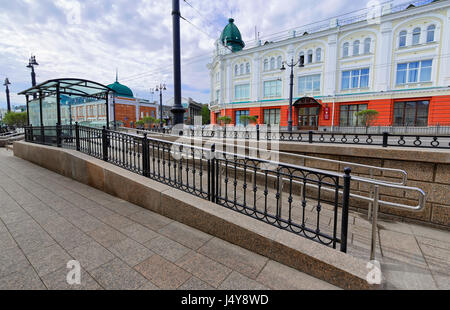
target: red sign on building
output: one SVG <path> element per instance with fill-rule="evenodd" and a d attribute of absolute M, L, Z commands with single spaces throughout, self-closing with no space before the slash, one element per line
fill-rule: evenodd
<path fill-rule="evenodd" d="M 325 107 L 324 110 L 324 120 L 329 120 L 330 116 L 330 109 L 329 107 Z"/>

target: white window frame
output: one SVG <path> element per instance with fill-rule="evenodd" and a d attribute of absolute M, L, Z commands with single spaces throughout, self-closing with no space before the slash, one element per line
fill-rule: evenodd
<path fill-rule="evenodd" d="M 282 83 L 281 79 L 270 79 L 272 80 L 267 80 L 263 81 L 263 97 L 266 98 L 278 98 L 282 96 Z M 274 83 L 274 82 L 276 83 L 275 86 L 269 86 L 272 87 L 270 88 L 275 87 L 275 94 L 273 95 L 266 93 L 266 83 Z"/>

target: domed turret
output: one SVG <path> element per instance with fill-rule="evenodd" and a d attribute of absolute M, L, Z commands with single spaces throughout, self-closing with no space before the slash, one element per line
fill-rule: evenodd
<path fill-rule="evenodd" d="M 245 44 L 242 39 L 240 31 L 234 23 L 234 19 L 230 18 L 229 22 L 222 32 L 220 39 L 220 40 L 224 46 L 230 46 L 233 52 L 237 52 L 242 50 L 245 46 Z"/>
<path fill-rule="evenodd" d="M 112 84 L 106 85 L 115 92 L 116 96 L 120 96 L 133 98 L 134 96 L 132 90 L 128 87 L 118 82 L 118 75 L 116 72 L 116 81 Z"/>

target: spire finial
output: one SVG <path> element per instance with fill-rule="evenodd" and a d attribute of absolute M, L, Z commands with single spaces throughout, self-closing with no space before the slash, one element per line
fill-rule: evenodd
<path fill-rule="evenodd" d="M 118 82 L 118 70 L 116 67 L 116 82 Z"/>

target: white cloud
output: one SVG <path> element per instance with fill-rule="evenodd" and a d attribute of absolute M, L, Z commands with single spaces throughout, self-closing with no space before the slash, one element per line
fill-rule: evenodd
<path fill-rule="evenodd" d="M 30 71 L 25 67 L 31 53 L 35 54 L 40 65 L 36 69 L 38 82 L 58 77 L 80 77 L 107 84 L 114 81 L 116 66 L 119 70 L 119 80 L 130 87 L 141 96 L 150 98 L 149 89 L 160 81 L 168 83 L 167 97 L 172 97 L 172 21 L 170 1 L 145 0 L 113 0 L 109 1 L 95 0 L 76 1 L 60 0 L 55 1 L 47 0 L 34 1 L 28 0 L 17 0 L 0 3 L 0 82 L 7 75 L 12 83 L 11 92 L 16 93 L 30 86 Z M 248 0 L 210 1 L 188 0 L 198 11 L 181 1 L 182 15 L 198 27 L 202 31 L 181 20 L 182 50 L 182 82 L 185 89 L 182 96 L 189 96 L 199 101 L 205 102 L 209 101 L 209 75 L 206 65 L 213 50 L 214 42 L 227 22 L 228 17 L 234 17 L 245 41 L 253 41 L 255 24 L 262 36 L 333 16 L 357 8 L 363 8 L 365 4 L 352 1 L 323 0 L 319 1 L 307 0 Z M 79 23 L 72 23 L 71 15 L 77 10 L 79 4 L 80 9 Z M 14 104 L 23 104 L 25 99 L 14 94 L 12 100 Z M 0 104 L 4 106 L 6 101 L 3 95 L 0 99 Z"/>

